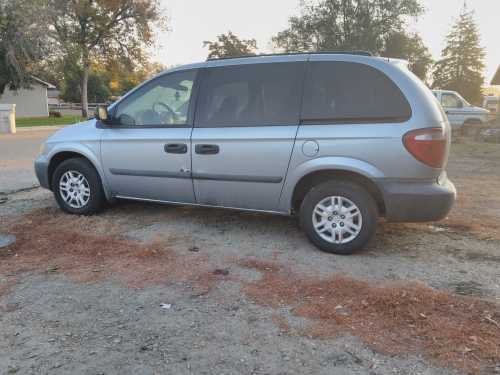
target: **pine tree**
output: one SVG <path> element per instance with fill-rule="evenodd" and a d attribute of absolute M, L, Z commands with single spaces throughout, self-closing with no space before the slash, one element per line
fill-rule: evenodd
<path fill-rule="evenodd" d="M 484 48 L 480 46 L 480 36 L 478 28 L 474 18 L 474 11 L 468 11 L 465 4 L 458 20 L 447 37 L 447 44 L 442 53 L 442 58 L 436 64 L 433 76 L 434 80 L 433 85 L 434 88 L 453 90 L 458 92 L 469 101 L 473 103 L 481 103 L 482 96 L 481 89 L 484 82 L 484 65 L 485 52 Z"/>

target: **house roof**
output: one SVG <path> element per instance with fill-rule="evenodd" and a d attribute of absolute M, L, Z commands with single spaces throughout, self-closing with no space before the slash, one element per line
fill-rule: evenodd
<path fill-rule="evenodd" d="M 56 89 L 56 86 L 53 85 L 38 78 L 34 76 L 31 76 L 31 79 L 40 84 L 47 87 L 49 89 Z"/>
<path fill-rule="evenodd" d="M 494 77 L 491 83 L 491 85 L 500 85 L 500 65 L 499 68 L 498 68 Z"/>

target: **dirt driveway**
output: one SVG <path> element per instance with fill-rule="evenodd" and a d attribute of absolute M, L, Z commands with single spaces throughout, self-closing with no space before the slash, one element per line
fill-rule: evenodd
<path fill-rule="evenodd" d="M 439 224 L 382 224 L 370 248 L 351 257 L 324 255 L 309 244 L 292 218 L 207 209 L 148 205 L 123 202 L 92 218 L 64 216 L 56 207 L 49 192 L 39 189 L 10 195 L 8 201 L 0 205 L 0 230 L 17 236 L 17 243 L 0 250 L 0 373 L 37 374 L 381 374 L 500 374 L 500 149 L 498 145 L 454 144 L 448 173 L 459 188 L 460 199 L 449 218 Z"/>

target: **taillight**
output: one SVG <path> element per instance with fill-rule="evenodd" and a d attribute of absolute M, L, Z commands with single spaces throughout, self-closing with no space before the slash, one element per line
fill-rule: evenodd
<path fill-rule="evenodd" d="M 403 142 L 408 151 L 418 160 L 427 165 L 434 168 L 442 168 L 446 160 L 447 148 L 448 150 L 447 143 L 448 141 L 444 129 L 440 128 L 425 128 L 411 131 L 404 135 Z"/>

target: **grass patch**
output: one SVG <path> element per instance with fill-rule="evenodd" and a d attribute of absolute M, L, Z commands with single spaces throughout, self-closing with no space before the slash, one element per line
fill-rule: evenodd
<path fill-rule="evenodd" d="M 84 120 L 84 118 L 80 116 L 70 115 L 59 117 L 42 117 L 20 118 L 16 119 L 16 127 L 22 127 L 43 126 L 48 126 L 67 125 L 76 123 Z"/>

